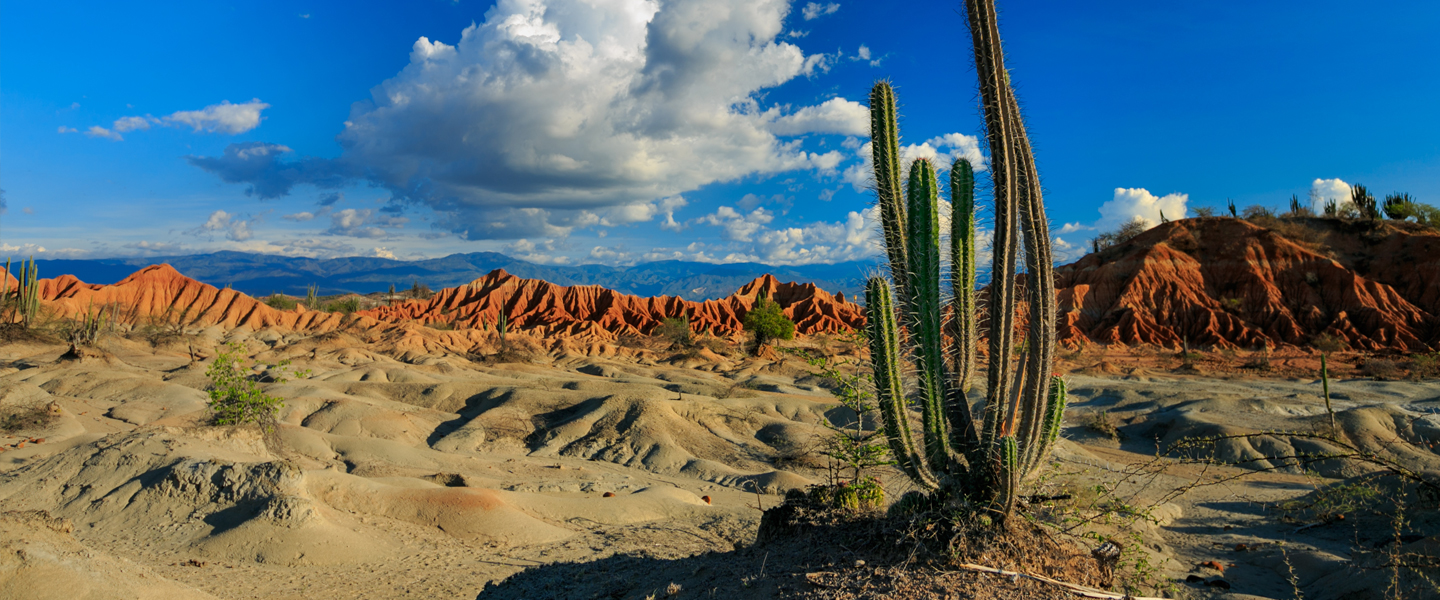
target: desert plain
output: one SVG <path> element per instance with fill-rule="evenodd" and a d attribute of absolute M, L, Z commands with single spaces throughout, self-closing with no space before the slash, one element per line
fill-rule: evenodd
<path fill-rule="evenodd" d="M 612 598 L 1083 597 L 1068 589 L 1026 578 L 957 569 L 880 510 L 838 511 L 808 526 L 762 532 L 765 515 L 786 503 L 786 493 L 854 478 L 827 455 L 827 441 L 846 430 L 875 431 L 875 419 L 842 406 L 815 358 L 850 373 L 863 372 L 866 350 L 854 333 L 865 317 L 860 305 L 813 287 L 760 278 L 724 299 L 704 302 L 627 296 L 592 286 L 563 287 L 497 273 L 428 298 L 369 298 L 355 311 L 280 308 L 157 265 L 113 285 L 92 285 L 64 275 L 39 282 L 50 329 L 9 327 L 0 346 L 0 512 L 0 598 Z M 1363 599 L 1434 597 L 1440 535 L 1430 483 L 1440 468 L 1440 387 L 1426 357 L 1436 339 L 1436 279 L 1414 283 L 1413 273 L 1434 268 L 1436 235 L 1395 230 L 1376 243 L 1431 258 L 1407 269 L 1355 261 L 1358 250 L 1326 255 L 1241 219 L 1209 218 L 1166 223 L 1100 256 L 1061 269 L 1061 361 L 1071 397 L 1062 436 L 1044 476 L 1026 482 L 1028 502 L 1018 523 L 1084 562 L 1105 542 L 1122 547 L 1119 559 L 1075 571 L 1023 562 L 979 542 L 960 552 L 968 563 L 1103 588 L 1114 597 Z M 262 390 L 284 401 L 273 426 L 216 426 L 208 404 L 212 366 L 221 353 L 240 358 Z M 739 317 L 761 297 L 774 298 L 797 324 L 797 338 L 750 353 Z M 64 340 L 64 325 L 99 308 L 109 311 L 106 332 L 88 345 Z M 1327 408 L 1316 351 L 1303 342 L 1322 332 L 1344 344 L 1330 355 Z M 913 487 L 901 472 L 872 466 L 889 504 Z M 684 342 L 655 333 L 664 317 L 686 316 L 696 336 Z"/>

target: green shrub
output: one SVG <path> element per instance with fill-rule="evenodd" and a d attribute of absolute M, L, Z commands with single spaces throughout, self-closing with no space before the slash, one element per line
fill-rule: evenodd
<path fill-rule="evenodd" d="M 651 335 L 667 340 L 672 344 L 684 348 L 688 348 L 694 344 L 694 337 L 688 317 L 676 317 L 666 318 L 652 331 Z"/>
<path fill-rule="evenodd" d="M 325 305 L 324 310 L 328 312 L 339 312 L 347 315 L 355 312 L 360 309 L 358 297 L 353 296 L 335 301 Z"/>
<path fill-rule="evenodd" d="M 281 398 L 264 394 L 252 374 L 253 366 L 247 369 L 244 348 L 237 342 L 232 342 L 217 350 L 216 357 L 206 372 L 211 384 L 207 388 L 209 399 L 208 406 L 214 414 L 213 423 L 217 425 L 237 425 L 249 423 L 258 423 L 268 427 L 274 423 L 276 415 L 284 404 Z M 274 369 L 279 375 L 272 379 L 279 384 L 289 380 L 285 373 L 290 361 L 264 365 L 267 370 Z M 298 377 L 308 377 L 308 370 L 289 374 Z"/>
<path fill-rule="evenodd" d="M 743 324 L 745 330 L 751 332 L 754 337 L 754 352 L 758 353 L 761 348 L 775 340 L 792 340 L 795 333 L 795 323 L 785 315 L 779 304 L 768 298 L 763 297 L 758 299 L 754 307 L 744 315 Z"/>
<path fill-rule="evenodd" d="M 265 304 L 273 308 L 281 310 L 292 310 L 297 307 L 298 302 L 283 294 L 274 293 L 265 300 Z"/>

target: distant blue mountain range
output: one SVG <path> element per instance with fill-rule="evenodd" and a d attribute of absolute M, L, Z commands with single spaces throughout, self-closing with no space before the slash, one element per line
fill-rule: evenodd
<path fill-rule="evenodd" d="M 679 261 L 648 262 L 629 267 L 612 267 L 600 265 L 554 266 L 535 264 L 497 253 L 485 252 L 451 255 L 442 258 L 412 261 L 362 257 L 315 259 L 235 252 L 219 252 L 210 254 L 162 257 L 73 260 L 37 260 L 41 278 L 70 274 L 87 283 L 112 284 L 146 266 L 167 263 L 188 277 L 219 287 L 229 286 L 253 296 L 281 293 L 304 296 L 308 285 L 318 286 L 320 295 L 382 292 L 394 285 L 397 290 L 407 289 L 417 282 L 436 290 L 468 283 L 499 267 L 523 278 L 541 279 L 560 285 L 598 285 L 625 293 L 642 296 L 671 295 L 693 301 L 725 297 L 755 278 L 770 273 L 780 280 L 814 284 L 830 292 L 844 292 L 850 299 L 863 292 L 863 278 L 880 266 L 876 260 L 788 267 L 749 263 L 715 264 Z"/>

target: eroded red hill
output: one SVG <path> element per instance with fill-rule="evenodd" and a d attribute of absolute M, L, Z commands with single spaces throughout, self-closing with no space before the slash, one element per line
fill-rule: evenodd
<path fill-rule="evenodd" d="M 1438 345 L 1440 332 L 1440 235 L 1398 227 L 1316 219 L 1296 225 L 1309 228 L 1310 241 L 1299 241 L 1237 218 L 1203 218 L 1164 223 L 1117 247 L 1091 255 L 1057 270 L 1060 340 L 1071 346 L 1088 342 L 1179 346 L 1187 339 L 1191 345 L 1252 348 L 1283 345 L 1305 346 L 1320 334 L 1337 335 L 1356 349 L 1374 350 L 1423 351 Z"/>

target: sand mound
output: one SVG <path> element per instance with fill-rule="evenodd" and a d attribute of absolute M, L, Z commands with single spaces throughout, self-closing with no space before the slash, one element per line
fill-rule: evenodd
<path fill-rule="evenodd" d="M 162 578 L 146 568 L 85 547 L 73 537 L 74 526 L 69 520 L 54 518 L 42 511 L 0 513 L 0 600 L 96 600 L 120 599 L 159 600 L 211 600 L 214 596 Z"/>

